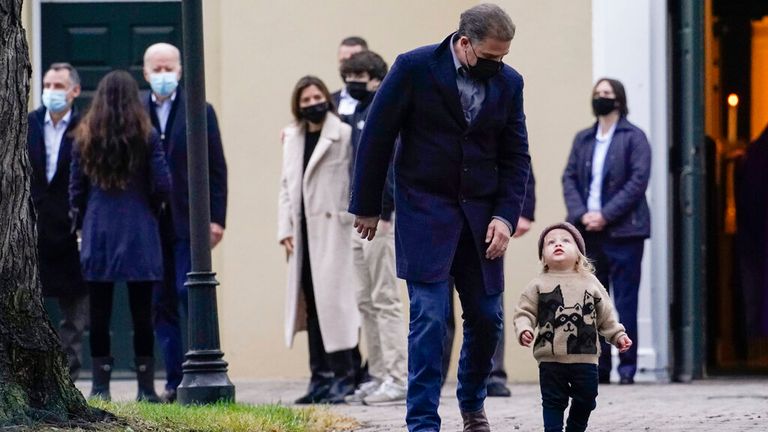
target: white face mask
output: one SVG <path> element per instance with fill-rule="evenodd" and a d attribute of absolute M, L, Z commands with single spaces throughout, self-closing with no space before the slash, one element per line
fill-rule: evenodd
<path fill-rule="evenodd" d="M 157 96 L 164 97 L 170 96 L 176 89 L 178 85 L 177 72 L 162 72 L 160 73 L 151 73 L 149 76 L 151 89 Z"/>
<path fill-rule="evenodd" d="M 53 113 L 59 113 L 68 110 L 67 91 L 65 90 L 44 89 L 42 96 L 42 101 L 47 110 Z"/>

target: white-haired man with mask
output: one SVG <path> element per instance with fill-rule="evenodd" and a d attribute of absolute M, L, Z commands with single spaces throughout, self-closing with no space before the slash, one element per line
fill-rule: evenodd
<path fill-rule="evenodd" d="M 167 381 L 161 398 L 168 403 L 176 400 L 176 390 L 183 376 L 181 365 L 184 359 L 184 349 L 181 336 L 181 325 L 186 325 L 187 302 L 186 275 L 191 269 L 186 128 L 186 115 L 183 89 L 178 85 L 182 75 L 181 55 L 177 47 L 166 43 L 157 43 L 147 48 L 144 57 L 144 78 L 152 88 L 145 102 L 148 113 L 155 128 L 159 131 L 171 173 L 173 187 L 170 202 L 161 216 L 161 233 L 165 266 L 165 281 L 156 287 L 154 296 L 155 332 L 164 355 Z M 211 249 L 222 240 L 225 225 L 227 196 L 227 170 L 217 118 L 212 106 L 207 104 L 207 124 L 211 223 L 210 227 Z"/>

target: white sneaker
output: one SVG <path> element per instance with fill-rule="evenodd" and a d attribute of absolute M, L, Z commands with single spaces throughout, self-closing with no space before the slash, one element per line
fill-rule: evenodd
<path fill-rule="evenodd" d="M 407 389 L 405 385 L 398 384 L 391 380 L 386 380 L 376 391 L 363 399 L 363 404 L 368 405 L 381 406 L 398 404 L 406 401 Z"/>
<path fill-rule="evenodd" d="M 353 394 L 349 395 L 344 398 L 344 401 L 349 404 L 362 404 L 365 397 L 366 397 L 375 392 L 381 385 L 380 381 L 375 380 L 371 380 L 360 384 Z"/>

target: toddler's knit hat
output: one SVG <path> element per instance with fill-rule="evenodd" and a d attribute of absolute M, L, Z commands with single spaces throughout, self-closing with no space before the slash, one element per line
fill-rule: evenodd
<path fill-rule="evenodd" d="M 542 258 L 543 245 L 545 236 L 551 231 L 555 229 L 562 229 L 568 231 L 572 235 L 581 254 L 586 256 L 585 243 L 581 234 L 575 226 L 567 222 L 560 222 L 547 226 L 541 233 L 538 244 L 538 253 L 540 261 Z"/>

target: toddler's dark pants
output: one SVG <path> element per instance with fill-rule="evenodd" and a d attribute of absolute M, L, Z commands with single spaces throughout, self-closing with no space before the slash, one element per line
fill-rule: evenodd
<path fill-rule="evenodd" d="M 567 421 L 566 432 L 581 432 L 586 430 L 589 417 L 591 412 L 596 406 L 596 399 L 598 392 L 598 368 L 596 364 L 590 364 L 580 363 L 572 364 L 548 362 L 541 362 L 539 366 L 543 413 L 545 432 L 562 432 L 563 428 L 564 412 L 571 397 L 571 405 Z"/>

